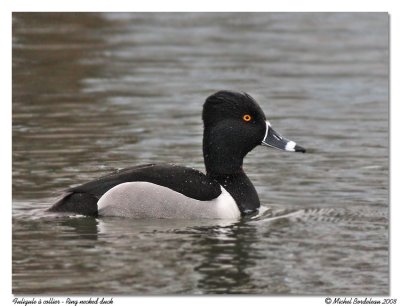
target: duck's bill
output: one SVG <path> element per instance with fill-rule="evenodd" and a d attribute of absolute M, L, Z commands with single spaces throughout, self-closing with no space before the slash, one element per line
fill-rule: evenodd
<path fill-rule="evenodd" d="M 293 141 L 284 138 L 280 135 L 274 130 L 272 128 L 268 121 L 267 123 L 266 121 L 266 133 L 264 138 L 262 141 L 261 145 L 269 146 L 278 149 L 286 151 L 299 152 L 305 153 L 306 151 L 304 148 L 298 145 Z"/>

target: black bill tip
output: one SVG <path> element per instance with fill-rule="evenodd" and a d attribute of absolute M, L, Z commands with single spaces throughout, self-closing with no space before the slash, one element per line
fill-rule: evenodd
<path fill-rule="evenodd" d="M 306 152 L 306 149 L 298 145 L 295 145 L 294 150 L 295 152 L 299 152 L 304 153 Z"/>

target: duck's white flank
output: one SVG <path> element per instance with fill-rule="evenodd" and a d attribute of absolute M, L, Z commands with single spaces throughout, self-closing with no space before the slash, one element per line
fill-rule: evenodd
<path fill-rule="evenodd" d="M 237 205 L 235 201 L 229 193 L 221 186 L 222 193 L 219 197 L 210 201 L 202 201 L 190 198 L 180 193 L 166 187 L 147 182 L 126 182 L 112 188 L 103 195 L 98 202 L 98 210 L 100 216 L 118 216 L 134 218 L 154 218 L 187 219 L 238 219 L 241 215 Z"/>

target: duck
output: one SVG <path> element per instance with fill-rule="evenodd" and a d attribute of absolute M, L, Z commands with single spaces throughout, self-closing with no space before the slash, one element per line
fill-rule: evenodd
<path fill-rule="evenodd" d="M 243 160 L 250 151 L 259 146 L 271 147 L 283 151 L 306 153 L 305 149 L 293 141 L 286 139 L 274 130 L 256 100 L 247 93 L 227 90 L 221 90 L 209 96 L 203 105 L 202 118 L 204 127 L 202 148 L 206 173 L 191 168 L 173 164 L 145 164 L 122 169 L 77 186 L 66 189 L 63 193 L 48 210 L 49 212 L 75 214 L 96 217 L 110 217 L 188 219 L 239 219 L 243 217 L 256 215 L 260 208 L 260 201 L 257 191 L 243 169 Z"/>

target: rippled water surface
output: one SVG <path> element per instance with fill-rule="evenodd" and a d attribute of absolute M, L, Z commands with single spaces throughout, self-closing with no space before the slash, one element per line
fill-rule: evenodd
<path fill-rule="evenodd" d="M 388 230 L 389 206 L 388 183 L 388 15 L 383 13 L 359 14 L 334 13 L 328 14 L 224 13 L 94 14 L 68 13 L 60 14 L 18 13 L 13 15 L 13 202 L 12 279 L 13 293 L 68 294 L 204 294 L 227 293 L 276 294 L 389 294 Z M 257 189 L 263 206 L 261 214 L 255 218 L 238 222 L 216 221 L 140 220 L 57 216 L 43 212 L 63 189 L 86 181 L 120 168 L 150 162 L 171 162 L 203 170 L 201 108 L 206 97 L 219 89 L 244 90 L 258 100 L 276 130 L 308 149 L 308 154 L 291 154 L 259 147 L 248 155 L 244 167 Z"/>

